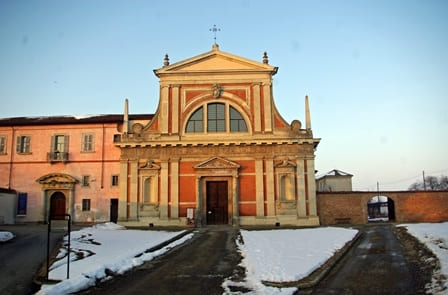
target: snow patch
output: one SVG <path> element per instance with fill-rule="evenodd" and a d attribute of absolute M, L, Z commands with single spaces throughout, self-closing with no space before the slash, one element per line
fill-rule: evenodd
<path fill-rule="evenodd" d="M 1 231 L 0 234 L 0 242 L 5 242 L 10 240 L 15 237 L 14 236 L 11 232 Z"/>

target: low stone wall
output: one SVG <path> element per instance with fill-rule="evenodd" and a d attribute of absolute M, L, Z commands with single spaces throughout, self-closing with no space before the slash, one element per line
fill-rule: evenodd
<path fill-rule="evenodd" d="M 387 192 L 358 192 L 317 192 L 317 206 L 321 225 L 348 224 L 366 224 L 368 221 L 368 215 L 367 204 L 370 199 L 375 196 L 385 196 L 393 200 L 395 211 L 395 221 L 400 223 L 407 222 L 435 222 L 448 221 L 448 191 L 391 191 Z"/>

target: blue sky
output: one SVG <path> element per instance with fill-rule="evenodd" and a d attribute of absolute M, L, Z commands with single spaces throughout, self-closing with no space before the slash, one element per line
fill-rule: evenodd
<path fill-rule="evenodd" d="M 162 67 L 164 54 L 168 53 L 172 63 L 209 51 L 213 43 L 213 33 L 208 30 L 215 24 L 222 30 L 216 35 L 222 51 L 259 61 L 267 50 L 270 64 L 280 68 L 274 79 L 274 98 L 278 110 L 288 122 L 297 119 L 304 121 L 304 95 L 309 94 L 314 136 L 322 139 L 316 153 L 316 168 L 321 174 L 336 168 L 354 174 L 353 189 L 375 190 L 378 181 L 381 189 L 405 189 L 413 182 L 421 179 L 422 171 L 429 175 L 448 175 L 448 1 L 377 0 L 279 1 L 115 1 L 111 0 L 47 1 L 1 0 L 0 8 L 0 117 L 122 113 L 124 98 L 130 98 L 130 113 L 155 113 L 158 101 L 158 81 L 152 70 Z"/>

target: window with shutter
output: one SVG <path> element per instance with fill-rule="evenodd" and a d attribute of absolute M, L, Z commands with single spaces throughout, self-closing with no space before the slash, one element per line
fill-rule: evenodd
<path fill-rule="evenodd" d="M 31 151 L 30 146 L 31 141 L 31 137 L 29 136 L 18 136 L 17 139 L 16 149 L 17 153 L 23 154 L 32 152 Z"/>
<path fill-rule="evenodd" d="M 82 136 L 82 151 L 85 152 L 93 152 L 94 150 L 94 135 L 91 133 L 84 133 Z"/>
<path fill-rule="evenodd" d="M 0 136 L 0 154 L 6 154 L 6 136 Z"/>

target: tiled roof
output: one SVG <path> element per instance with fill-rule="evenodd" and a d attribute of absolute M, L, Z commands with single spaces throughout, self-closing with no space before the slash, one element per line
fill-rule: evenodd
<path fill-rule="evenodd" d="M 103 123 L 119 123 L 123 122 L 123 114 L 106 114 L 104 115 L 90 115 L 76 116 L 72 115 L 66 116 L 51 116 L 29 117 L 16 117 L 6 118 L 0 119 L 0 126 L 14 126 L 37 125 L 46 125 L 69 124 L 80 124 Z M 154 115 L 152 114 L 136 114 L 132 115 L 129 115 L 129 120 L 151 120 Z"/>

